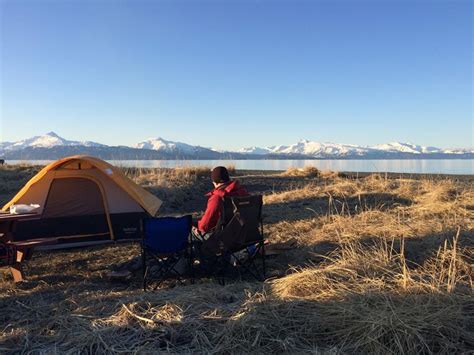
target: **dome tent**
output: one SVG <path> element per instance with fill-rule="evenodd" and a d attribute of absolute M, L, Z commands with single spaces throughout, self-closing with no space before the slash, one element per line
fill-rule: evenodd
<path fill-rule="evenodd" d="M 136 184 L 124 175 L 121 170 L 97 158 L 79 155 L 61 159 L 46 166 L 25 185 L 10 202 L 3 207 L 3 211 L 7 211 L 12 204 L 39 204 L 37 216 L 18 222 L 13 233 L 14 241 L 57 237 L 60 241 L 94 241 L 110 239 L 114 240 L 136 238 L 140 238 L 140 219 L 149 216 L 155 216 L 162 202 L 155 196 Z"/>

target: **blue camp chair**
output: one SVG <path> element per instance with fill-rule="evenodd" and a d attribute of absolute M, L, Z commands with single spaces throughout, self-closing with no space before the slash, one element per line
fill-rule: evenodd
<path fill-rule="evenodd" d="M 192 251 L 189 245 L 189 237 L 192 226 L 192 215 L 187 215 L 182 217 L 147 218 L 142 221 L 142 251 L 143 273 L 143 289 L 146 291 L 150 281 L 156 280 L 155 290 L 162 283 L 164 279 L 171 277 L 176 277 L 178 281 L 182 283 L 182 275 L 175 267 L 181 259 L 186 259 L 191 267 L 192 257 Z"/>

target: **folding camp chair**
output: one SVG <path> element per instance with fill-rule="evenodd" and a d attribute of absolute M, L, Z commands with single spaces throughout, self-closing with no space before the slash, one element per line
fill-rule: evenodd
<path fill-rule="evenodd" d="M 223 284 L 225 274 L 230 270 L 237 270 L 241 276 L 244 273 L 252 276 L 257 280 L 262 282 L 265 278 L 265 257 L 263 228 L 262 211 L 263 200 L 261 195 L 254 196 L 234 197 L 228 197 L 224 198 L 223 208 L 219 222 L 215 233 L 202 243 L 201 248 L 201 252 L 208 260 L 213 258 L 215 262 L 208 264 L 209 271 L 217 271 Z M 256 264 L 257 257 L 261 257 L 261 268 Z"/>
<path fill-rule="evenodd" d="M 148 218 L 142 221 L 142 251 L 143 273 L 143 288 L 146 292 L 148 284 L 155 279 L 157 283 L 155 289 L 168 277 L 176 277 L 178 281 L 182 283 L 182 272 L 176 268 L 179 261 L 185 259 L 191 263 L 192 259 L 192 251 L 189 247 L 189 237 L 192 225 L 192 215 L 188 215 L 181 217 Z"/>

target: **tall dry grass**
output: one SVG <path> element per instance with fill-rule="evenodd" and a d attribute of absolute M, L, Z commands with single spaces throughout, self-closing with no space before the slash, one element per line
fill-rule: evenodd
<path fill-rule="evenodd" d="M 459 235 L 435 251 L 423 265 L 409 266 L 403 250 L 397 250 L 394 243 L 384 241 L 369 247 L 357 242 L 344 244 L 320 265 L 308 265 L 294 270 L 287 276 L 261 284 L 255 283 L 232 283 L 223 287 L 212 283 L 203 283 L 160 290 L 154 293 L 145 293 L 133 289 L 115 290 L 98 290 L 89 285 L 85 293 L 71 286 L 63 290 L 64 296 L 49 304 L 40 291 L 45 285 L 40 283 L 33 294 L 21 289 L 16 291 L 16 296 L 1 294 L 0 299 L 3 314 L 9 313 L 0 337 L 0 349 L 11 351 L 62 352 L 69 350 L 99 353 L 162 351 L 166 352 L 253 353 L 285 352 L 358 353 L 468 353 L 474 345 L 472 329 L 474 322 L 472 270 L 472 259 L 457 245 Z"/>
<path fill-rule="evenodd" d="M 0 208 L 13 197 L 20 188 L 33 176 L 40 171 L 41 167 L 24 164 L 12 165 L 6 164 L 0 167 Z"/>
<path fill-rule="evenodd" d="M 130 284 L 118 285 L 110 283 L 102 274 L 113 262 L 121 262 L 139 253 L 138 246 L 115 246 L 77 251 L 39 254 L 30 265 L 29 283 L 19 286 L 0 282 L 0 316 L 5 321 L 0 330 L 0 352 L 75 352 L 104 353 L 128 352 L 217 353 L 470 353 L 474 347 L 473 259 L 474 254 L 474 192 L 472 181 L 460 182 L 453 179 L 406 179 L 376 175 L 355 179 L 334 175 L 293 176 L 277 174 L 270 176 L 242 177 L 243 183 L 251 188 L 268 186 L 264 197 L 265 233 L 271 244 L 296 238 L 296 248 L 274 258 L 268 258 L 269 275 L 279 275 L 262 283 L 235 280 L 223 287 L 204 278 L 186 286 L 164 287 L 156 292 L 142 293 L 138 278 Z M 168 191 L 170 197 L 183 192 L 183 186 L 189 187 L 182 200 L 177 200 L 176 211 L 182 210 L 189 192 L 195 194 L 195 186 L 203 179 L 203 189 L 207 187 L 209 170 L 174 171 L 163 169 L 127 173 L 136 181 L 154 191 Z M 273 190 L 272 185 L 284 183 L 287 189 Z"/>
<path fill-rule="evenodd" d="M 323 265 L 302 267 L 290 275 L 269 283 L 269 290 L 249 304 L 247 312 L 243 314 L 234 335 L 246 341 L 241 350 L 250 344 L 260 344 L 263 351 L 309 351 L 319 349 L 333 350 L 338 353 L 447 353 L 469 351 L 474 345 L 474 336 L 472 329 L 474 322 L 474 310 L 472 306 L 472 261 L 458 249 L 455 237 L 453 242 L 444 246 L 423 265 L 408 269 L 403 250 L 397 251 L 390 243 L 382 242 L 371 247 L 355 242 L 343 245 L 338 251 L 329 257 Z M 284 338 L 275 339 L 274 334 L 284 334 Z"/>
<path fill-rule="evenodd" d="M 189 167 L 167 168 L 123 168 L 125 174 L 135 182 L 143 186 L 173 186 L 173 185 L 186 183 L 188 184 L 196 182 L 198 179 L 205 178 L 209 179 L 212 168 L 207 166 L 193 166 Z M 230 174 L 235 174 L 235 166 L 226 166 Z"/>
<path fill-rule="evenodd" d="M 290 168 L 285 171 L 285 172 L 281 173 L 281 176 L 296 177 L 305 177 L 310 178 L 317 177 L 321 174 L 320 170 L 315 167 L 311 166 L 306 166 L 303 168 Z"/>
<path fill-rule="evenodd" d="M 458 227 L 467 232 L 474 230 L 474 189 L 471 183 L 458 185 L 449 179 L 435 181 L 426 179 L 417 180 L 388 178 L 378 175 L 371 175 L 365 178 L 357 179 L 335 178 L 329 181 L 323 179 L 310 182 L 305 187 L 267 195 L 264 197 L 266 218 L 273 223 L 269 227 L 272 234 L 276 234 L 285 238 L 297 238 L 301 244 L 309 245 L 322 240 L 345 241 L 369 237 L 380 238 L 406 237 L 411 238 L 422 237 L 431 234 L 440 234 L 454 230 Z"/>
<path fill-rule="evenodd" d="M 172 213 L 176 213 L 180 214 L 187 213 L 196 213 L 193 206 L 197 204 L 196 197 L 202 197 L 213 188 L 210 177 L 211 172 L 211 168 L 206 166 L 195 166 L 197 167 L 167 168 L 125 168 L 124 171 L 127 176 L 135 182 L 159 197 L 164 203 L 160 211 L 165 214 Z M 232 177 L 235 172 L 235 166 L 228 166 L 227 168 Z M 206 201 L 201 201 L 198 205 L 204 205 Z"/>

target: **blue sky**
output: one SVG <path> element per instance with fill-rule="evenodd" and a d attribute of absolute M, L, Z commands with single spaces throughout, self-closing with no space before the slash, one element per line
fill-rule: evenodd
<path fill-rule="evenodd" d="M 146 138 L 155 136 L 206 146 L 228 149 L 254 145 L 290 144 L 302 139 L 371 145 L 396 140 L 443 147 L 473 146 L 472 49 L 472 6 L 470 1 L 243 1 L 117 1 L 107 0 L 85 1 L 17 1 L 1 0 L 1 70 L 0 74 L 1 104 L 0 140 L 11 141 L 53 131 L 68 139 L 93 140 L 108 144 L 133 144 Z"/>

